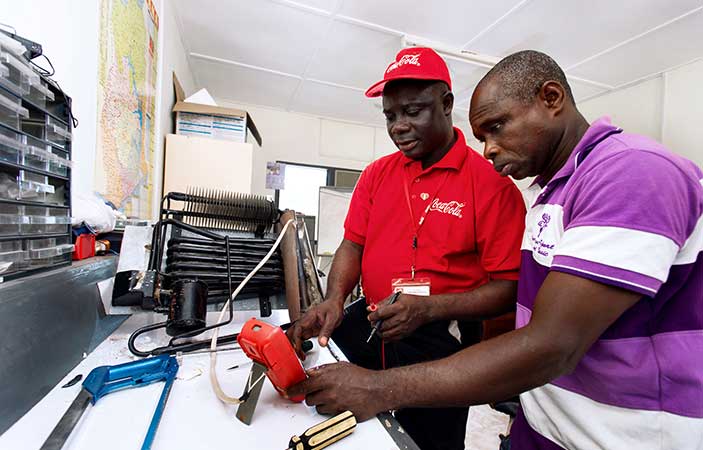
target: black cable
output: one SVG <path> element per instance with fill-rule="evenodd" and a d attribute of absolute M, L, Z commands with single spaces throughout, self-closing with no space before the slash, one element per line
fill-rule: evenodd
<path fill-rule="evenodd" d="M 55 68 L 47 55 L 43 54 L 42 55 L 47 62 L 51 68 L 50 72 L 44 68 L 40 66 L 33 61 L 29 61 L 36 70 L 56 87 L 64 98 L 68 98 L 68 97 L 57 81 L 51 78 L 51 77 L 55 75 Z M 69 102 L 66 102 L 67 108 L 67 114 L 71 123 L 72 123 L 73 128 L 77 128 L 79 124 L 78 120 L 73 113 L 72 108 Z"/>
<path fill-rule="evenodd" d="M 78 119 L 77 119 L 73 113 L 71 105 L 67 102 L 66 101 L 67 109 L 67 114 L 73 126 L 73 128 L 77 128 L 79 123 Z M 55 86 L 61 93 L 64 97 L 68 98 L 68 97 L 60 86 L 58 82 L 54 79 L 48 78 L 48 80 L 52 82 Z"/>
<path fill-rule="evenodd" d="M 50 77 L 54 75 L 55 73 L 55 69 L 49 58 L 44 54 L 40 55 L 46 60 L 51 68 L 51 71 L 48 70 L 39 65 L 33 60 L 29 61 L 35 69 L 36 70 L 42 75 L 46 77 Z"/>
<path fill-rule="evenodd" d="M 194 341 L 178 344 L 174 344 L 172 340 L 168 345 L 154 348 L 150 350 L 144 351 L 137 349 L 134 343 L 141 334 L 161 328 L 165 327 L 167 322 L 148 325 L 138 329 L 129 337 L 128 344 L 128 348 L 132 354 L 139 357 L 156 356 L 163 354 L 167 354 L 171 355 L 179 352 L 186 353 L 211 347 L 211 339 Z M 236 342 L 239 333 L 236 333 L 228 335 L 222 336 L 217 339 L 217 346 L 232 342 Z M 302 349 L 306 352 L 312 349 L 312 343 L 306 340 Z M 280 328 L 285 331 L 292 326 L 293 322 L 281 325 Z"/>
<path fill-rule="evenodd" d="M 130 335 L 128 342 L 128 348 L 130 352 L 137 356 L 142 357 L 146 357 L 150 355 L 151 351 L 147 352 L 141 351 L 135 347 L 134 343 L 137 337 L 146 332 L 165 327 L 167 323 L 166 321 L 160 323 L 148 325 L 140 328 Z"/>

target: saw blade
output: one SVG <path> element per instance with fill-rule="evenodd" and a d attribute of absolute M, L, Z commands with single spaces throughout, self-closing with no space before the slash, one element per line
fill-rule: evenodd
<path fill-rule="evenodd" d="M 257 405 L 260 394 L 262 389 L 266 371 L 266 367 L 256 362 L 254 362 L 251 369 L 243 395 L 244 401 L 239 406 L 236 415 L 239 420 L 247 425 L 251 424 L 252 418 Z"/>
<path fill-rule="evenodd" d="M 86 389 L 81 389 L 79 393 L 57 424 L 42 446 L 40 450 L 60 450 L 63 446 L 81 417 L 83 413 L 92 400 L 92 396 Z"/>

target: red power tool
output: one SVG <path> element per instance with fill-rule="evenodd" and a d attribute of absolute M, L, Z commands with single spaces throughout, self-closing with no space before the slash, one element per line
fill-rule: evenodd
<path fill-rule="evenodd" d="M 304 369 L 289 340 L 281 328 L 253 318 L 245 323 L 239 334 L 237 340 L 244 353 L 255 362 L 267 367 L 266 374 L 279 394 L 283 396 L 287 388 L 304 380 L 307 376 Z M 289 398 L 293 401 L 298 402 L 304 401 L 304 396 Z"/>

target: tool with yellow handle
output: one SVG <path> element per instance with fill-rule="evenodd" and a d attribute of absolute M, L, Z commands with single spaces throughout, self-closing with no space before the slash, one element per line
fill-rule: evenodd
<path fill-rule="evenodd" d="M 344 412 L 306 430 L 301 436 L 294 436 L 290 439 L 288 450 L 319 450 L 327 447 L 352 433 L 356 427 L 357 421 L 353 414 L 349 411 Z"/>

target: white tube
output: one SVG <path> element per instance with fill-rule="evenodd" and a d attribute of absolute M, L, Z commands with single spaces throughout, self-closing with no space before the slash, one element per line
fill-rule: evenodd
<path fill-rule="evenodd" d="M 210 380 L 213 390 L 218 398 L 223 402 L 227 404 L 239 404 L 243 402 L 238 398 L 228 396 L 223 390 L 217 377 L 216 370 L 217 354 L 216 350 L 219 333 L 219 328 L 214 328 L 211 341 L 210 368 Z M 248 282 L 261 268 L 270 258 L 279 245 L 289 225 L 294 222 L 294 219 L 290 219 L 285 224 L 273 246 L 265 256 L 259 263 L 243 280 L 237 287 L 229 300 L 225 302 L 217 322 L 218 324 L 222 323 L 226 312 L 229 306 L 229 302 L 233 301 L 239 293 Z"/>

